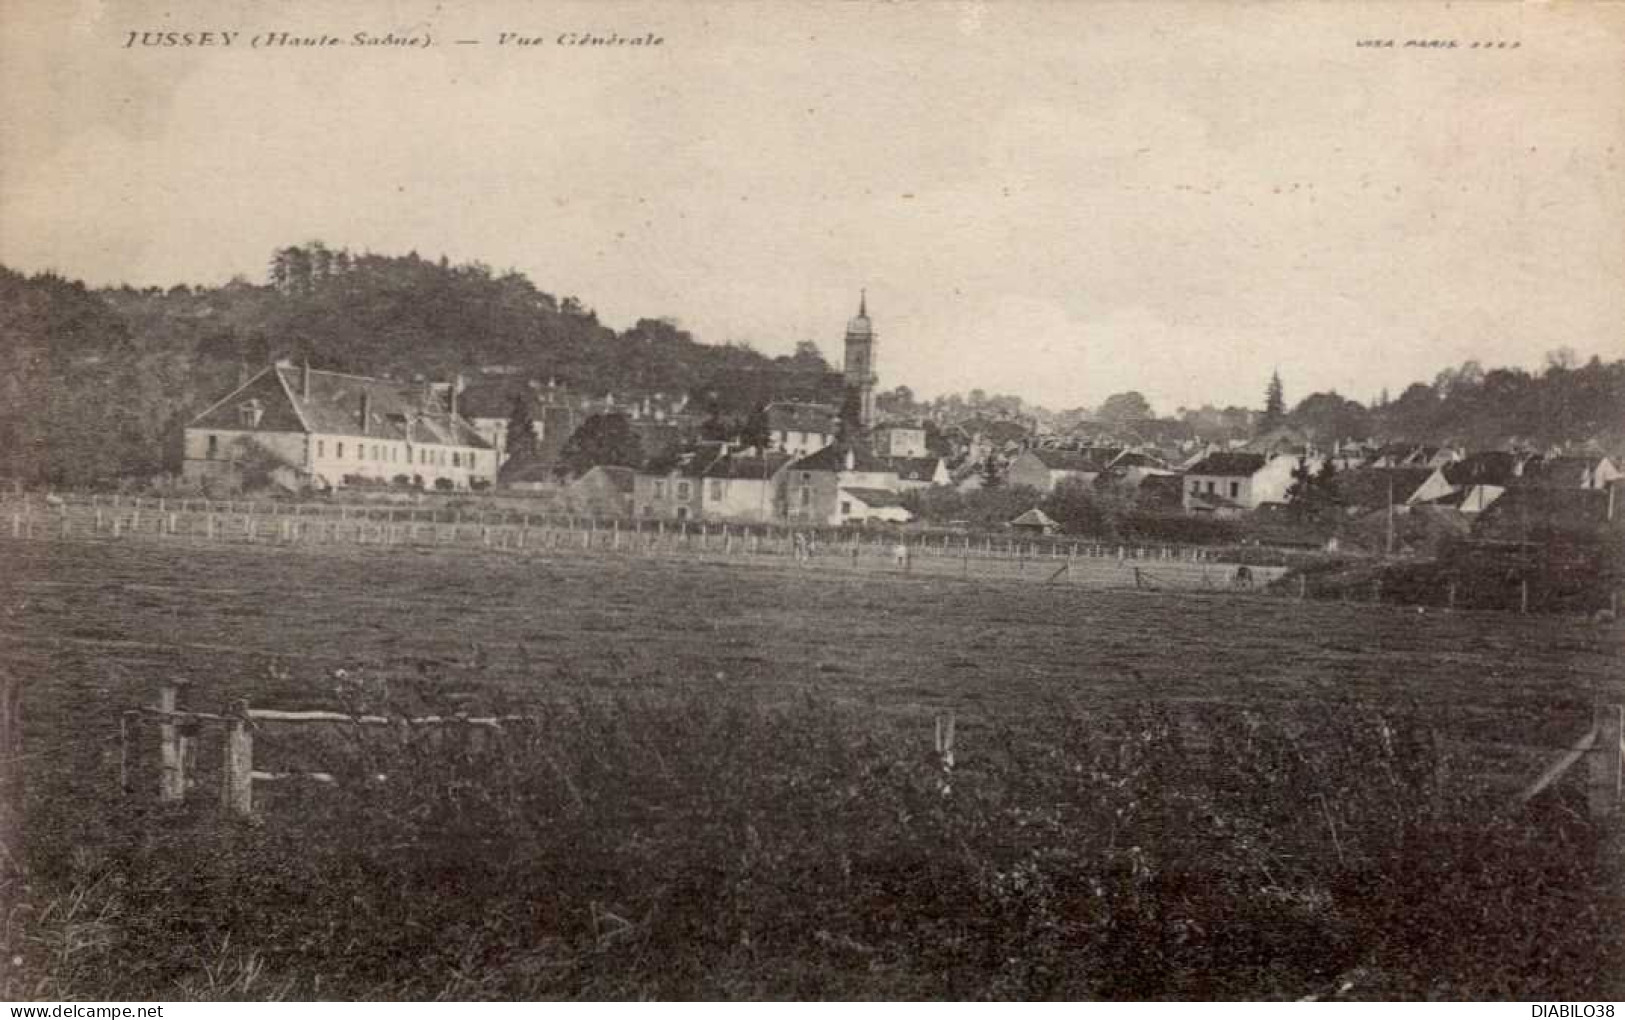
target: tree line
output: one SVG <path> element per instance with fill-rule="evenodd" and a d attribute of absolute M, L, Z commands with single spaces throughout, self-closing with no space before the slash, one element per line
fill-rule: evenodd
<path fill-rule="evenodd" d="M 582 391 L 683 393 L 709 417 L 745 423 L 772 399 L 817 400 L 840 408 L 844 402 L 842 379 L 813 341 L 802 341 L 791 354 L 769 357 L 746 343 L 706 344 L 669 318 L 648 317 L 619 332 L 604 325 L 581 299 L 548 293 L 517 271 L 440 259 L 352 252 L 313 241 L 273 252 L 263 283 L 238 278 L 220 286 L 91 288 L 55 273 L 24 274 L 0 265 L 0 475 L 29 484 L 85 487 L 179 470 L 179 439 L 187 420 L 230 389 L 243 374 L 282 356 L 319 368 L 399 378 L 443 379 L 495 365 Z M 1379 437 L 1490 448 L 1511 444 L 1548 446 L 1595 441 L 1614 451 L 1625 445 L 1625 360 L 1579 362 L 1569 351 L 1557 351 L 1538 372 L 1465 363 L 1367 406 L 1333 393 L 1310 394 L 1289 410 L 1275 383 L 1264 411 L 1204 408 L 1161 419 L 1138 392 L 1113 395 L 1092 420 L 1156 438 L 1232 436 L 1273 420 L 1303 430 L 1319 443 Z M 1061 425 L 1086 421 L 1084 409 L 1051 413 L 1012 396 L 978 391 L 921 401 L 904 385 L 880 395 L 883 412 L 1048 416 Z"/>

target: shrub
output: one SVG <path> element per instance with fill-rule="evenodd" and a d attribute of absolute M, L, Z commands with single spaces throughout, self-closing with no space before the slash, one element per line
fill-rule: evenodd
<path fill-rule="evenodd" d="M 774 708 L 739 698 L 576 698 L 529 706 L 531 721 L 482 746 L 451 730 L 374 730 L 312 739 L 339 786 L 265 788 L 262 827 L 220 820 L 207 805 L 174 813 L 119 801 L 78 824 L 61 824 L 71 806 L 46 807 L 30 847 L 38 906 L 14 935 L 27 965 L 8 971 L 0 990 L 14 998 L 355 997 L 1254 998 L 1311 993 L 1354 964 L 1366 965 L 1361 994 L 1383 996 L 1597 997 L 1605 924 L 1577 924 L 1574 900 L 1595 881 L 1595 833 L 1580 823 L 1543 830 L 1451 795 L 1427 729 L 1404 713 L 1353 703 L 1274 713 L 1207 709 L 1193 720 L 1151 703 L 1102 714 L 1064 700 L 1008 719 L 965 721 L 959 767 L 947 778 L 929 749 L 930 722 L 807 699 Z M 369 681 L 340 691 L 349 711 L 425 711 Z M 1526 967 L 1529 931 L 1546 931 L 1554 964 Z M 1475 939 L 1458 947 L 1459 918 L 1471 907 Z M 1486 889 L 1546 890 L 1538 896 L 1485 897 Z"/>

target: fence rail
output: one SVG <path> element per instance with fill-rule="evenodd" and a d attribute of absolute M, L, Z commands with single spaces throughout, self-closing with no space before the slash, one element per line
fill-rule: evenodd
<path fill-rule="evenodd" d="M 120 786 L 130 793 L 130 753 L 135 744 L 130 727 L 131 720 L 152 720 L 158 722 L 159 800 L 173 804 L 184 800 L 193 783 L 198 737 L 205 724 L 217 726 L 221 733 L 221 806 L 232 814 L 247 815 L 254 811 L 254 783 L 302 778 L 322 783 L 338 783 L 335 773 L 324 771 L 269 771 L 255 768 L 255 731 L 266 724 L 333 725 L 393 730 L 405 737 L 416 732 L 462 734 L 472 751 L 484 747 L 489 738 L 538 719 L 523 715 L 456 715 L 392 716 L 329 711 L 252 708 L 246 700 L 227 713 L 181 709 L 182 684 L 171 682 L 160 685 L 155 704 L 127 710 L 121 716 Z M 1521 808 L 1542 794 L 1583 760 L 1588 763 L 1584 783 L 1590 816 L 1600 822 L 1612 818 L 1625 804 L 1625 705 L 1597 703 L 1591 727 L 1512 799 L 1511 806 Z M 956 719 L 954 711 L 934 715 L 934 749 L 941 775 L 939 786 L 945 796 L 951 793 L 956 756 Z"/>
<path fill-rule="evenodd" d="M 1138 588 L 1228 589 L 1236 586 L 1237 564 L 1231 555 L 1206 547 L 1137 544 L 1042 537 L 883 532 L 823 527 L 700 521 L 623 520 L 548 514 L 473 514 L 404 508 L 338 515 L 264 511 L 267 506 L 183 501 L 177 506 L 158 499 L 114 507 L 83 498 L 54 504 L 0 502 L 0 532 L 14 539 L 100 541 L 139 539 L 172 543 L 237 544 L 310 548 L 459 549 L 518 555 L 580 552 L 651 556 L 699 556 L 798 563 L 803 566 L 887 568 L 903 573 L 985 579 L 1008 578 L 1084 586 Z M 1251 584 L 1261 585 L 1284 573 L 1285 567 L 1252 565 L 1245 572 Z"/>

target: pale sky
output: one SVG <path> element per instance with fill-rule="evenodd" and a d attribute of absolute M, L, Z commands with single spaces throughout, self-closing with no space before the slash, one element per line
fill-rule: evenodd
<path fill-rule="evenodd" d="M 27 271 L 51 268 L 94 284 L 222 283 L 239 273 L 261 282 L 272 249 L 316 238 L 357 251 L 440 255 L 521 270 L 548 292 L 577 295 L 617 329 L 645 316 L 672 316 L 707 342 L 746 339 L 771 354 L 813 338 L 833 360 L 862 286 L 881 337 L 880 382 L 930 394 L 981 387 L 1064 408 L 1136 387 L 1163 413 L 1204 402 L 1259 404 L 1270 371 L 1279 367 L 1291 402 L 1322 388 L 1364 400 L 1467 359 L 1537 368 L 1549 349 L 1625 357 L 1625 8 L 1617 4 L 756 4 L 750 5 L 359 2 L 151 3 L 5 0 L 0 26 L 0 262 Z M 430 33 L 432 47 L 248 48 L 249 36 L 274 31 L 338 36 Z M 131 31 L 240 31 L 231 48 L 124 48 Z M 562 32 L 662 36 L 660 47 L 559 47 Z M 540 47 L 499 46 L 500 31 L 545 38 Z M 1408 39 L 1457 40 L 1456 49 L 1404 47 Z M 1359 39 L 1395 39 L 1394 48 L 1357 48 Z"/>

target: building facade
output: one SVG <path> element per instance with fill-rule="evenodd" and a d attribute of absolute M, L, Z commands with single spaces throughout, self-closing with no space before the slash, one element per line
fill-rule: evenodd
<path fill-rule="evenodd" d="M 446 388 L 295 367 L 286 361 L 267 367 L 195 417 L 185 429 L 183 477 L 197 483 L 238 484 L 259 473 L 289 488 L 335 489 L 349 485 L 392 484 L 428 489 L 463 490 L 491 485 L 498 469 L 496 451 L 445 399 Z"/>

